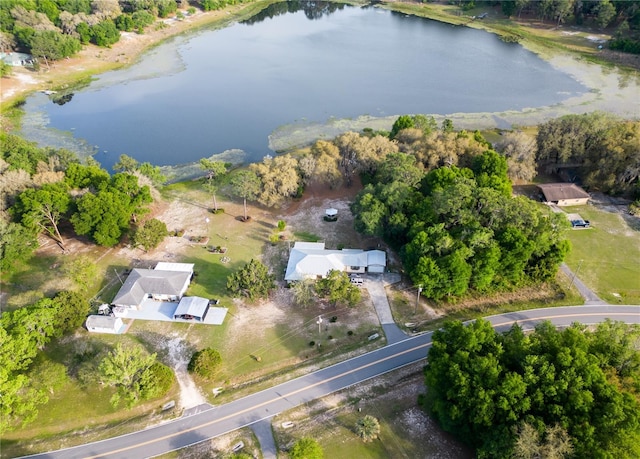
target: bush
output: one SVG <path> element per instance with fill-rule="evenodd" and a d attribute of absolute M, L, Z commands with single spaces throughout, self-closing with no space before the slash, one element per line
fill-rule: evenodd
<path fill-rule="evenodd" d="M 217 350 L 210 348 L 206 348 L 193 354 L 188 366 L 188 370 L 204 378 L 210 378 L 216 374 L 222 363 L 222 358 L 220 354 Z"/>
<path fill-rule="evenodd" d="M 164 395 L 170 390 L 175 380 L 174 374 L 171 368 L 159 362 L 154 362 L 147 371 L 149 380 L 153 382 L 152 384 L 144 385 L 142 389 L 141 398 L 145 400 Z"/>

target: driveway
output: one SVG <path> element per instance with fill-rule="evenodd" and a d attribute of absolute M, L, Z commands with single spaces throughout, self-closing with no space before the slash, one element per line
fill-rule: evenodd
<path fill-rule="evenodd" d="M 400 282 L 400 275 L 395 273 L 386 273 L 384 274 L 368 274 L 366 280 L 365 284 L 385 334 L 388 344 L 392 344 L 407 339 L 407 335 L 395 324 L 386 293 L 385 286 Z"/>

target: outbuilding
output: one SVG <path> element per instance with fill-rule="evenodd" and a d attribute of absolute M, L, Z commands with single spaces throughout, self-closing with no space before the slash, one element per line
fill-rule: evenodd
<path fill-rule="evenodd" d="M 544 197 L 544 201 L 548 203 L 560 206 L 569 206 L 586 205 L 591 196 L 588 193 L 580 187 L 573 183 L 551 183 L 547 184 L 541 184 L 537 186 L 541 191 Z"/>
<path fill-rule="evenodd" d="M 127 329 L 121 318 L 110 315 L 91 315 L 87 317 L 85 324 L 88 332 L 98 333 L 121 334 Z"/>
<path fill-rule="evenodd" d="M 174 319 L 194 321 L 199 322 L 203 322 L 209 309 L 209 300 L 201 297 L 193 296 L 183 297 L 180 301 L 177 308 L 174 313 Z"/>

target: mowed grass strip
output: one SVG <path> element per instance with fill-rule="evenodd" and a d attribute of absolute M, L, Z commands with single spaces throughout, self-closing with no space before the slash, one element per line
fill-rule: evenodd
<path fill-rule="evenodd" d="M 582 218 L 590 221 L 592 228 L 571 230 L 567 233 L 573 247 L 566 260 L 567 264 L 579 278 L 601 298 L 613 304 L 640 304 L 640 232 L 632 227 L 620 213 L 608 211 L 591 206 L 565 208 L 567 213 L 579 213 Z"/>

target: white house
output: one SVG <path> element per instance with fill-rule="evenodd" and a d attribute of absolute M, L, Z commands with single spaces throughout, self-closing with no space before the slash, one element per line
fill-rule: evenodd
<path fill-rule="evenodd" d="M 337 270 L 349 273 L 384 272 L 386 265 L 386 253 L 379 250 L 365 251 L 358 249 L 327 250 L 324 243 L 296 242 L 291 250 L 284 278 L 289 282 L 301 280 L 305 278 L 324 278 L 330 270 Z"/>
<path fill-rule="evenodd" d="M 102 333 L 119 334 L 124 333 L 126 327 L 121 318 L 109 315 L 91 315 L 87 317 L 85 324 L 88 331 L 95 333 Z"/>

